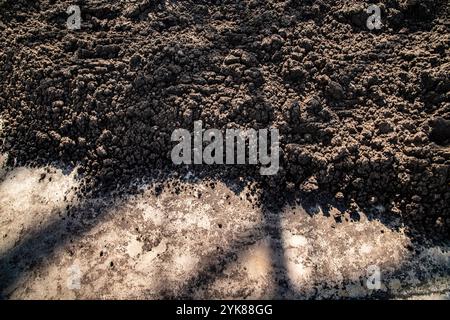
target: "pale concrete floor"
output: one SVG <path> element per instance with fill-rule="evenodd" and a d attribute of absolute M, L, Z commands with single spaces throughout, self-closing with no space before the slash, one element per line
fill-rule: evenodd
<path fill-rule="evenodd" d="M 155 299 L 173 297 L 208 298 L 356 298 L 367 297 L 448 299 L 450 290 L 450 248 L 425 243 L 415 251 L 407 250 L 412 241 L 399 229 L 392 228 L 376 220 L 370 220 L 362 213 L 360 221 L 336 223 L 333 217 L 322 214 L 321 208 L 317 207 L 317 214 L 310 215 L 300 206 L 287 208 L 281 212 L 263 212 L 246 199 L 244 190 L 239 193 L 219 181 L 213 189 L 207 182 L 182 182 L 184 188 L 177 195 L 170 192 L 170 186 L 157 195 L 148 190 L 141 195 L 123 197 L 119 200 L 99 199 L 79 201 L 74 198 L 71 187 L 78 184 L 73 175 L 54 169 L 43 177 L 44 169 L 17 168 L 9 172 L 1 172 L 0 193 L 0 297 L 15 299 L 122 299 Z M 368 290 L 367 279 L 378 267 L 380 271 L 380 290 Z M 68 218 L 65 207 L 69 204 L 76 207 L 74 218 Z"/>

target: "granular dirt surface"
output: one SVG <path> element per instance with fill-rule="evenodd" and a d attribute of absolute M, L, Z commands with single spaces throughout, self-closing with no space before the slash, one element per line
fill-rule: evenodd
<path fill-rule="evenodd" d="M 363 1 L 270 1 L 266 0 L 226 1 L 33 1 L 1 1 L 0 14 L 0 107 L 2 123 L 1 152 L 8 153 L 8 166 L 56 164 L 76 167 L 85 184 L 79 191 L 80 195 L 122 189 L 136 180 L 150 177 L 156 170 L 178 174 L 191 170 L 216 179 L 244 179 L 254 181 L 263 194 L 262 203 L 284 203 L 291 195 L 314 196 L 327 194 L 352 210 L 363 208 L 401 216 L 412 225 L 444 234 L 450 224 L 450 110 L 449 7 L 447 1 L 380 0 L 382 29 L 369 31 L 366 26 L 368 3 Z M 180 127 L 192 131 L 195 120 L 202 120 L 204 128 L 276 128 L 280 131 L 281 169 L 276 176 L 261 177 L 257 166 L 197 166 L 189 168 L 174 166 L 170 158 L 172 131 Z M 81 30 L 67 30 L 67 8 L 74 3 L 80 5 L 82 20 Z"/>

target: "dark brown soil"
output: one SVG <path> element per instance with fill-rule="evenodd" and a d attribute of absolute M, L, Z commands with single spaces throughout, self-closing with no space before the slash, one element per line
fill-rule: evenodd
<path fill-rule="evenodd" d="M 450 105 L 449 10 L 447 1 L 381 0 L 383 29 L 371 31 L 365 27 L 367 2 L 350 0 L 326 1 L 225 0 L 215 1 L 188 0 L 184 1 L 36 1 L 2 1 L 0 16 L 0 108 L 3 125 L 1 151 L 9 154 L 9 165 L 42 165 L 53 163 L 80 167 L 79 172 L 86 181 L 85 192 L 110 189 L 150 175 L 153 169 L 176 171 L 182 168 L 172 166 L 169 153 L 174 145 L 169 139 L 173 130 L 182 127 L 192 131 L 194 120 L 202 120 L 205 128 L 278 128 L 281 134 L 282 168 L 277 176 L 261 178 L 256 167 L 238 166 L 226 168 L 225 176 L 241 176 L 259 181 L 262 189 L 281 195 L 296 193 L 326 192 L 336 197 L 337 201 L 365 208 L 383 207 L 390 213 L 435 230 L 443 230 L 450 225 Z M 66 27 L 66 9 L 73 4 L 80 4 L 83 21 L 81 30 L 69 31 Z"/>

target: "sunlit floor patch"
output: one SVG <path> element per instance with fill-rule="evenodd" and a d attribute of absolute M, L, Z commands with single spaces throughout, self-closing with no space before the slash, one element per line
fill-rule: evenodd
<path fill-rule="evenodd" d="M 74 178 L 73 174 L 64 174 L 60 169 L 52 168 L 28 168 L 20 167 L 5 173 L 0 183 L 0 254 L 12 248 L 13 245 L 19 242 L 31 232 L 50 223 L 55 219 L 60 219 L 63 215 L 64 208 L 72 201 L 74 193 L 72 189 L 77 183 Z"/>

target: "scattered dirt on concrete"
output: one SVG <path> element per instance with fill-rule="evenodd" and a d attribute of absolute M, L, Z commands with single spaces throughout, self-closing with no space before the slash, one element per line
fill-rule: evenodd
<path fill-rule="evenodd" d="M 237 194 L 234 187 L 218 182 L 213 189 L 208 181 L 179 181 L 182 189 L 177 195 L 166 188 L 156 195 L 153 184 L 141 187 L 145 190 L 142 194 L 117 198 L 106 197 L 80 201 L 71 191 L 71 186 L 78 184 L 73 173 L 64 174 L 59 168 L 33 169 L 18 168 L 10 172 L 0 184 L 0 297 L 12 299 L 159 299 L 163 298 L 232 299 L 310 298 L 323 299 L 368 298 L 449 298 L 450 246 L 423 241 L 414 244 L 404 231 L 404 225 L 399 221 L 383 222 L 361 213 L 359 220 L 344 220 L 338 224 L 333 217 L 341 211 L 331 206 L 329 215 L 323 214 L 326 208 L 318 205 L 314 215 L 307 206 L 287 206 L 280 212 L 263 211 L 245 196 L 246 188 Z M 373 266 L 380 271 L 380 286 L 375 290 L 367 285 Z"/>
<path fill-rule="evenodd" d="M 55 189 L 55 197 L 74 197 L 83 207 L 69 202 L 64 210 L 69 229 L 81 219 L 98 214 L 96 199 L 107 197 L 114 202 L 125 194 L 138 196 L 147 191 L 141 187 L 146 182 L 154 195 L 169 192 L 174 195 L 185 192 L 189 172 L 212 188 L 219 184 L 226 184 L 235 193 L 249 199 L 252 209 L 282 217 L 284 208 L 311 202 L 305 209 L 307 216 L 320 211 L 338 226 L 358 220 L 361 212 L 401 220 L 411 239 L 417 239 L 417 228 L 434 237 L 447 238 L 450 224 L 450 111 L 449 6 L 447 0 L 380 0 L 383 28 L 371 31 L 366 28 L 366 1 L 225 0 L 60 1 L 2 0 L 0 4 L 0 153 L 7 167 L 0 172 L 5 180 L 16 174 L 21 186 L 4 187 L 3 197 L 27 186 L 27 170 L 39 169 L 41 182 L 54 174 L 50 166 L 69 171 L 78 183 Z M 195 120 L 202 120 L 204 128 L 276 128 L 280 131 L 281 169 L 276 176 L 262 177 L 257 166 L 211 166 L 177 167 L 172 164 L 169 153 L 175 144 L 169 140 L 174 129 L 185 128 L 192 132 Z M 122 254 L 141 258 L 141 251 L 149 251 L 140 263 L 145 267 L 154 257 L 150 247 L 163 255 L 171 246 L 159 239 L 136 239 L 120 247 Z M 267 268 L 265 239 L 257 239 L 251 252 L 238 257 L 258 266 L 254 271 L 257 275 Z M 75 3 L 81 7 L 81 30 L 67 30 L 67 8 Z M 273 296 L 309 296 L 314 294 L 292 290 L 305 279 L 296 277 L 290 284 L 281 276 L 282 292 Z M 288 257 L 284 270 L 303 270 L 306 278 L 309 273 L 308 265 Z M 193 296 L 194 283 L 188 283 L 187 287 L 153 296 Z M 4 241 L 10 248 L 0 262 L 10 264 L 18 254 L 12 238 Z M 197 266 L 202 257 L 179 256 L 183 265 Z M 197 224 L 220 223 L 226 231 L 227 223 L 199 216 Z M 274 239 L 283 239 L 282 229 L 267 225 Z M 102 260 L 105 269 L 118 270 L 121 262 Z M 309 241 L 296 236 L 295 229 L 291 241 L 296 246 Z M 221 296 L 224 291 L 205 291 L 204 296 Z M 198 283 L 208 286 L 208 271 Z M 247 295 L 264 296 L 267 292 L 262 289 Z M 158 219 L 158 210 L 149 212 L 150 219 Z M 275 227 L 281 218 L 267 217 Z M 14 286 L 10 278 L 2 288 Z M 327 202 L 326 211 L 316 204 Z M 59 228 L 59 224 L 49 222 L 50 228 Z M 46 239 L 39 230 L 36 237 Z M 243 292 L 229 296 L 247 296 Z M 102 284 L 106 293 L 110 286 Z"/>

